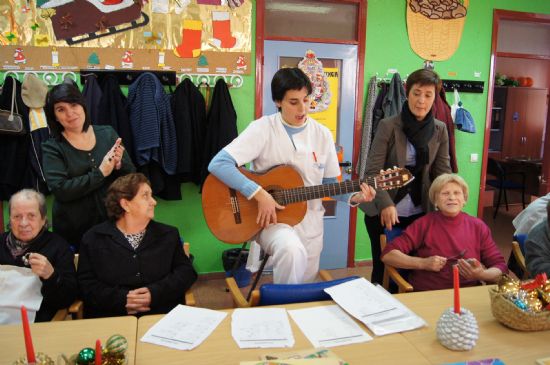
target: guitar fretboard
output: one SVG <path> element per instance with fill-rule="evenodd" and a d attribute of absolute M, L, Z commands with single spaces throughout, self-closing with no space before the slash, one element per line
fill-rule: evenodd
<path fill-rule="evenodd" d="M 343 182 L 296 188 L 278 190 L 271 192 L 272 196 L 278 203 L 282 205 L 321 198 L 360 191 L 361 180 L 348 180 Z M 375 177 L 367 177 L 363 180 L 369 185 L 375 187 Z"/>

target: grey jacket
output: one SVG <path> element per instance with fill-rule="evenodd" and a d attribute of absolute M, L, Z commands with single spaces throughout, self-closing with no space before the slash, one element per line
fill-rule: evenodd
<path fill-rule="evenodd" d="M 366 174 L 370 176 L 378 174 L 380 170 L 394 167 L 405 167 L 406 160 L 407 138 L 403 131 L 403 123 L 401 119 L 401 114 L 384 119 L 380 122 L 369 153 L 366 169 Z M 429 150 L 429 162 L 424 168 L 422 175 L 422 205 L 424 212 L 432 211 L 433 207 L 429 200 L 428 191 L 432 181 L 438 176 L 444 173 L 451 173 L 447 130 L 445 124 L 439 120 L 435 120 L 435 129 L 432 137 L 428 144 Z M 395 204 L 393 199 L 397 193 L 397 189 L 388 191 L 378 190 L 373 201 L 361 204 L 360 208 L 369 216 L 378 216 L 382 209 Z"/>
<path fill-rule="evenodd" d="M 540 273 L 544 272 L 548 275 L 550 275 L 550 231 L 547 220 L 545 219 L 536 225 L 529 231 L 525 245 L 525 259 L 527 268 L 532 277 Z"/>

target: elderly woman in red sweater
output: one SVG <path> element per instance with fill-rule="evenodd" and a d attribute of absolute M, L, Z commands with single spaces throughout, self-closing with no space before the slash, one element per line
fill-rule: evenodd
<path fill-rule="evenodd" d="M 507 269 L 506 262 L 491 236 L 490 229 L 482 220 L 461 212 L 468 198 L 468 187 L 463 178 L 455 174 L 442 174 L 434 180 L 429 191 L 429 199 L 438 209 L 418 219 L 405 230 L 403 234 L 387 245 L 382 253 L 382 261 L 397 268 L 411 269 L 408 279 L 415 291 L 421 291 L 451 288 L 453 286 L 452 265 L 458 265 L 461 278 L 461 286 L 473 286 L 482 282 L 496 282 Z"/>

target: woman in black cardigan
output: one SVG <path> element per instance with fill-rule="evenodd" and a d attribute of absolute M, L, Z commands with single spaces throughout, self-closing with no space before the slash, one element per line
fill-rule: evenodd
<path fill-rule="evenodd" d="M 84 304 L 84 315 L 89 318 L 96 317 L 166 313 L 179 304 L 184 302 L 184 294 L 197 279 L 197 274 L 183 250 L 178 231 L 175 227 L 170 226 L 153 221 L 156 202 L 153 197 L 149 181 L 143 174 L 135 173 L 118 178 L 107 191 L 106 205 L 109 220 L 90 229 L 83 237 L 78 268 L 78 279 Z"/>
<path fill-rule="evenodd" d="M 42 284 L 41 291 L 43 298 L 40 308 L 36 314 L 35 322 L 50 321 L 59 309 L 68 307 L 75 300 L 77 292 L 77 282 L 74 265 L 74 256 L 66 241 L 58 235 L 48 231 L 46 220 L 46 202 L 43 194 L 31 189 L 23 189 L 12 196 L 9 201 L 10 231 L 0 234 L 0 265 L 10 265 L 30 268 L 34 274 L 38 276 Z"/>

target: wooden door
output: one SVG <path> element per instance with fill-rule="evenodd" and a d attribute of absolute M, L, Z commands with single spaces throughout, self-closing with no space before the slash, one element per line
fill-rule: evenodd
<path fill-rule="evenodd" d="M 524 155 L 524 147 L 523 140 L 524 135 L 523 130 L 524 119 L 526 112 L 526 106 L 521 96 L 520 89 L 516 88 L 508 88 L 506 103 L 506 113 L 502 149 L 502 158 L 520 157 Z"/>
<path fill-rule="evenodd" d="M 502 158 L 518 158 L 541 159 L 543 136 L 546 124 L 547 104 L 547 89 L 541 89 L 517 87 L 508 88 L 506 103 L 506 112 L 502 151 Z"/>
<path fill-rule="evenodd" d="M 526 89 L 524 99 L 526 106 L 526 123 L 524 123 L 524 131 L 525 141 L 524 145 L 526 156 L 532 159 L 539 159 L 542 157 L 543 143 L 543 139 L 546 123 L 548 103 L 547 94 L 547 89 Z"/>

